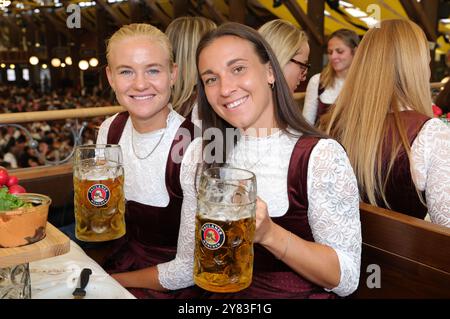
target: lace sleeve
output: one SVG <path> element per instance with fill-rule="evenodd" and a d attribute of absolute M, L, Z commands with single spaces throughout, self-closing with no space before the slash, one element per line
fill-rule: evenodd
<path fill-rule="evenodd" d="M 356 290 L 359 280 L 362 238 L 361 240 L 361 227 L 359 213 L 359 194 L 355 175 L 344 149 L 334 139 L 320 140 L 312 152 L 308 167 L 307 188 L 309 205 L 308 216 L 313 235 L 316 242 L 326 245 L 334 249 L 339 259 L 341 277 L 339 285 L 330 290 L 341 296 L 347 296 Z"/>
<path fill-rule="evenodd" d="M 306 120 L 312 125 L 314 126 L 317 113 L 318 105 L 318 89 L 320 77 L 320 74 L 315 74 L 310 80 L 307 86 L 304 104 L 303 111 L 303 115 Z"/>
<path fill-rule="evenodd" d="M 197 205 L 196 192 L 194 180 L 196 175 L 197 163 L 201 163 L 201 138 L 197 138 L 190 145 L 187 150 L 182 162 L 180 177 L 181 185 L 183 189 L 183 201 L 181 213 L 181 218 L 179 231 L 176 257 L 171 261 L 157 265 L 159 276 L 159 281 L 162 286 L 167 289 L 174 290 L 183 288 L 194 285 L 193 274 L 195 238 L 195 217 Z"/>
<path fill-rule="evenodd" d="M 429 214 L 432 222 L 443 226 L 450 227 L 450 128 L 438 119 L 430 119 L 423 127 L 413 143 L 411 150 L 411 170 L 413 179 L 416 186 L 421 191 L 425 190 L 426 201 Z"/>

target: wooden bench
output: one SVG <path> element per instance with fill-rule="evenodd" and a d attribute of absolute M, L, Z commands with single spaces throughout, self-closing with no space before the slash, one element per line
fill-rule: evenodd
<path fill-rule="evenodd" d="M 360 208 L 363 244 L 360 283 L 358 289 L 352 296 L 359 299 L 366 298 L 450 298 L 450 229 L 445 227 L 399 213 L 362 203 Z M 380 281 L 376 282 L 378 274 Z M 379 284 L 380 288 L 373 287 Z"/>

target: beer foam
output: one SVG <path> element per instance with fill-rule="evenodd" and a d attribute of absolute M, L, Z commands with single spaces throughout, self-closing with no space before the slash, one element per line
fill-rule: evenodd
<path fill-rule="evenodd" d="M 233 205 L 221 204 L 208 201 L 198 200 L 198 215 L 204 218 L 220 221 L 237 221 L 246 218 L 253 218 L 255 215 L 255 203 L 253 203 L 242 205 Z"/>

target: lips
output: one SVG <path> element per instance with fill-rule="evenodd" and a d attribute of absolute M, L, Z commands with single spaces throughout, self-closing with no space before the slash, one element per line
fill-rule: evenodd
<path fill-rule="evenodd" d="M 245 103 L 248 98 L 248 95 L 231 102 L 223 105 L 228 109 L 234 109 L 238 107 L 244 103 Z"/>

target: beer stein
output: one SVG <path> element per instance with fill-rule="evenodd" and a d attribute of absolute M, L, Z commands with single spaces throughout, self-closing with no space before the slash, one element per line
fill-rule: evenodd
<path fill-rule="evenodd" d="M 75 231 L 76 238 L 82 241 L 95 242 L 113 240 L 121 237 L 126 233 L 125 220 L 124 173 L 122 161 L 122 152 L 120 146 L 112 144 L 98 145 L 91 144 L 78 146 L 75 149 L 73 174 L 74 186 L 74 197 L 76 232 Z"/>
<path fill-rule="evenodd" d="M 217 167 L 205 170 L 201 175 L 200 180 L 196 218 L 196 232 L 194 270 L 194 282 L 203 289 L 214 292 L 235 292 L 246 288 L 251 284 L 253 268 L 253 241 L 256 223 L 255 217 L 256 203 L 256 176 L 251 172 L 246 170 L 226 167 Z"/>

